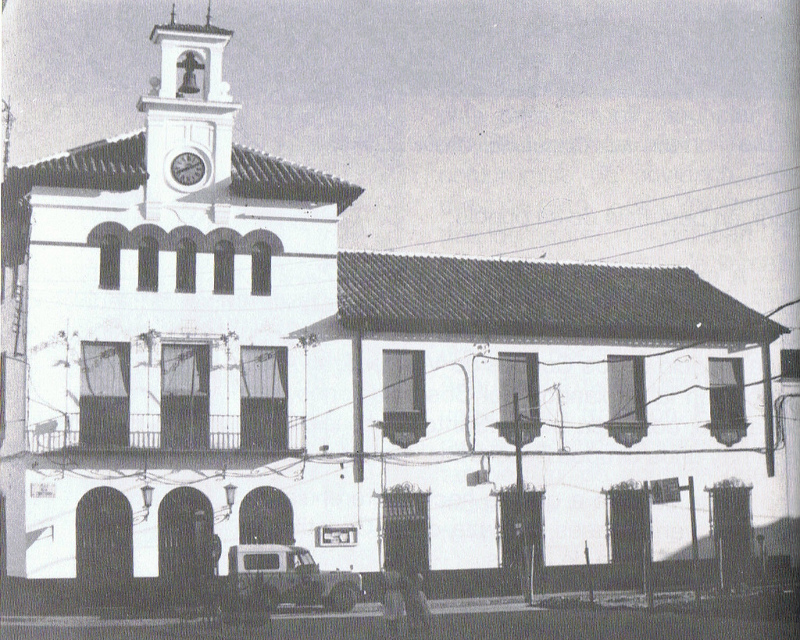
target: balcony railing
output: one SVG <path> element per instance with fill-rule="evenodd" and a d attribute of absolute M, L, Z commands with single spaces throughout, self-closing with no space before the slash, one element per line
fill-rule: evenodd
<path fill-rule="evenodd" d="M 188 449 L 176 447 L 162 447 L 160 415 L 156 414 L 131 414 L 127 442 L 103 440 L 102 434 L 89 443 L 85 436 L 82 440 L 78 427 L 80 417 L 76 414 L 38 425 L 26 431 L 27 449 L 33 453 L 44 453 L 67 449 L 99 451 L 154 450 L 174 451 Z M 210 415 L 207 443 L 191 447 L 192 451 L 246 451 L 262 453 L 306 450 L 306 416 L 287 416 L 285 447 L 269 442 L 251 442 L 243 447 L 240 426 L 240 416 Z M 284 442 L 281 434 L 277 441 Z"/>

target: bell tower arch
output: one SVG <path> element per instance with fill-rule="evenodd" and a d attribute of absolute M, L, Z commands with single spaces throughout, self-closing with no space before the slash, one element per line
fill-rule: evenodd
<path fill-rule="evenodd" d="M 196 208 L 199 203 L 209 204 L 210 219 L 219 224 L 227 224 L 230 213 L 229 187 L 231 175 L 231 153 L 234 116 L 242 106 L 233 102 L 228 83 L 223 81 L 222 68 L 224 50 L 233 35 L 232 31 L 212 25 L 209 11 L 204 25 L 176 23 L 174 7 L 169 24 L 154 26 L 149 39 L 160 48 L 160 76 L 151 80 L 152 91 L 139 99 L 138 109 L 146 114 L 146 155 L 148 176 L 145 193 L 145 219 L 158 220 L 161 212 L 166 206 L 173 208 L 183 203 Z"/>

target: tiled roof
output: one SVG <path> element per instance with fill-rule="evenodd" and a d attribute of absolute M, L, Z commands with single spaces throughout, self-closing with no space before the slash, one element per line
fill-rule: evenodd
<path fill-rule="evenodd" d="M 95 142 L 29 165 L 9 167 L 2 189 L 3 227 L 3 261 L 8 265 L 7 259 L 17 262 L 24 247 L 24 235 L 27 231 L 26 213 L 21 199 L 35 186 L 67 187 L 119 191 L 133 190 L 145 184 L 147 175 L 145 157 L 145 132 L 141 131 L 114 139 Z M 230 189 L 233 195 L 257 199 L 296 200 L 313 202 L 336 203 L 339 214 L 352 204 L 363 192 L 363 188 L 332 176 L 235 144 L 232 151 L 232 179 Z"/>
<path fill-rule="evenodd" d="M 145 160 L 145 132 L 141 131 L 119 138 L 95 142 L 33 164 L 10 168 L 7 180 L 19 183 L 26 193 L 33 185 L 74 187 L 121 191 L 135 189 L 145 183 L 147 174 Z M 233 145 L 231 193 L 249 198 L 337 203 L 341 212 L 353 203 L 363 192 L 362 188 L 333 176 L 239 145 Z"/>
<path fill-rule="evenodd" d="M 261 199 L 294 200 L 316 202 L 336 202 L 340 213 L 352 204 L 363 192 L 363 188 L 340 179 L 243 146 L 234 145 L 232 152 L 232 177 L 231 190 L 232 194 L 242 197 Z"/>
<path fill-rule="evenodd" d="M 615 266 L 388 254 L 384 253 L 340 252 L 338 257 L 339 317 L 347 327 L 383 331 L 463 333 L 480 336 L 521 334 L 548 337 L 659 339 L 698 341 L 702 340 L 743 342 L 771 340 L 789 331 L 714 287 L 688 268 Z"/>

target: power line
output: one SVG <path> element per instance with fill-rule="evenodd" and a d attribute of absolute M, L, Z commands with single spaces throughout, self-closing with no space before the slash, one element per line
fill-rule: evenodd
<path fill-rule="evenodd" d="M 782 304 L 766 315 L 765 317 L 770 317 L 785 308 L 796 304 L 800 303 L 800 298 Z"/>
<path fill-rule="evenodd" d="M 586 235 L 524 248 L 511 250 L 493 254 L 497 257 L 568 244 L 579 241 L 612 235 L 653 226 L 700 215 L 706 213 L 745 204 L 800 190 L 800 187 L 794 187 L 789 189 L 734 202 L 707 208 L 685 214 L 665 218 L 653 221 Z"/>
<path fill-rule="evenodd" d="M 796 208 L 776 214 L 758 218 L 745 222 L 702 233 L 689 236 L 666 242 L 648 246 L 590 260 L 590 262 L 594 262 L 606 260 L 672 245 L 696 239 L 713 235 L 734 229 L 743 227 L 788 215 L 800 211 L 800 208 Z"/>
<path fill-rule="evenodd" d="M 671 194 L 577 214 L 568 215 L 548 220 L 527 223 L 455 236 L 451 236 L 439 239 L 406 244 L 386 249 L 388 251 L 395 251 L 408 248 L 424 246 L 500 233 L 550 224 L 563 221 L 579 219 L 594 215 L 616 211 L 641 205 L 653 203 L 742 183 L 762 178 L 781 174 L 800 169 L 800 165 L 792 167 L 760 174 L 708 186 Z"/>

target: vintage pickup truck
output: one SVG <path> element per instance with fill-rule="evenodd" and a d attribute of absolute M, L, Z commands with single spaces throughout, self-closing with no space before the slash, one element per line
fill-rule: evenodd
<path fill-rule="evenodd" d="M 233 594 L 233 603 L 236 607 L 254 611 L 274 611 L 279 604 L 289 603 L 301 606 L 322 606 L 335 611 L 344 612 L 352 610 L 362 593 L 362 577 L 357 573 L 346 571 L 321 571 L 308 550 L 297 546 L 267 544 L 261 545 L 240 545 L 231 547 L 228 555 L 230 588 Z"/>

